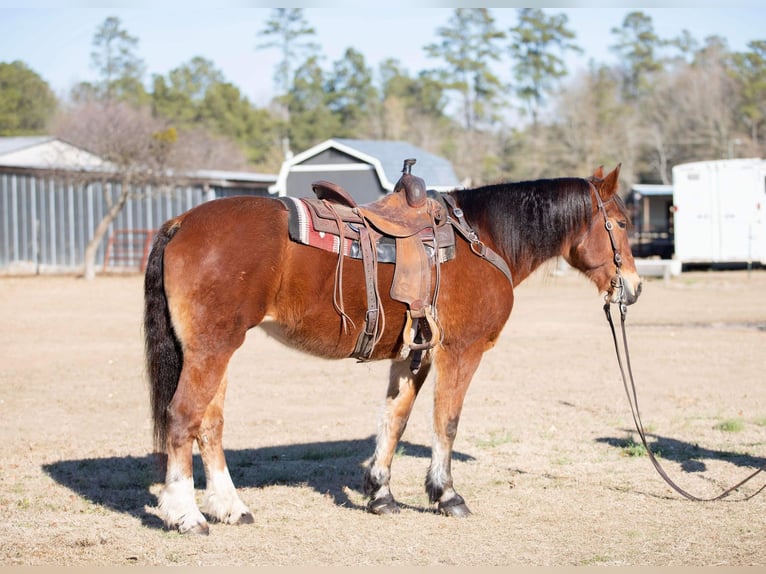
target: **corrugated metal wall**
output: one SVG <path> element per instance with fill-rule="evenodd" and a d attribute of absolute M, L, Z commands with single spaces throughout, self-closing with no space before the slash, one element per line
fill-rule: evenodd
<path fill-rule="evenodd" d="M 69 272 L 79 270 L 83 262 L 84 250 L 99 222 L 108 209 L 108 198 L 116 201 L 122 188 L 116 183 L 47 177 L 25 173 L 1 173 L 0 178 L 0 274 Z M 134 187 L 126 205 L 111 226 L 99 249 L 96 260 L 98 266 L 102 264 L 108 239 L 113 230 L 128 229 L 157 229 L 164 221 L 205 201 L 207 196 L 202 187 L 176 187 L 171 192 L 146 187 Z"/>

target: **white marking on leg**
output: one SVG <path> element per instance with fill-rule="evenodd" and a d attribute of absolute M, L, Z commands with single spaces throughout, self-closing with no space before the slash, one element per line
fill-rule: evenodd
<path fill-rule="evenodd" d="M 168 481 L 159 496 L 159 511 L 168 528 L 176 527 L 179 532 L 183 533 L 200 528 L 206 528 L 207 522 L 197 506 L 195 498 L 193 478 L 189 477 Z M 169 473 L 170 477 L 174 473 Z"/>
<path fill-rule="evenodd" d="M 432 459 L 429 471 L 430 480 L 432 485 L 442 491 L 439 500 L 444 501 L 454 496 L 449 466 L 449 461 L 445 450 L 439 440 L 434 440 L 432 447 Z"/>
<path fill-rule="evenodd" d="M 375 451 L 372 465 L 370 469 L 370 477 L 379 488 L 371 495 L 375 500 L 390 494 L 390 477 L 391 473 L 390 462 L 381 465 L 381 461 L 387 462 L 389 457 L 393 457 L 391 450 L 395 450 L 396 446 L 391 444 L 394 432 L 391 426 L 391 422 L 395 415 L 398 398 L 408 391 L 407 387 L 411 384 L 411 376 L 402 374 L 398 378 L 398 392 L 396 398 L 386 397 L 383 412 L 379 419 L 378 432 Z M 397 443 L 401 433 L 397 430 Z"/>
<path fill-rule="evenodd" d="M 222 471 L 211 472 L 207 477 L 207 487 L 201 509 L 209 516 L 218 521 L 229 524 L 236 524 L 243 516 L 251 514 L 250 510 L 242 501 L 238 495 L 227 467 Z"/>

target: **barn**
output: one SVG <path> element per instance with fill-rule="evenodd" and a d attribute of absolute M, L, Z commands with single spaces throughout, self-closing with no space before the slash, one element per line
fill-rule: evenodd
<path fill-rule="evenodd" d="M 121 193 L 121 185 L 111 165 L 96 155 L 54 136 L 0 138 L 0 274 L 29 274 L 75 272 L 83 265 L 85 248 L 109 206 Z M 183 174 L 174 185 L 165 185 L 161 189 L 147 184 L 133 184 L 128 202 L 113 223 L 97 254 L 105 269 L 139 268 L 154 231 L 166 220 L 207 200 L 234 194 L 267 195 L 276 181 L 276 174 L 200 170 Z"/>
<path fill-rule="evenodd" d="M 278 196 L 308 197 L 313 195 L 311 183 L 318 180 L 327 180 L 342 186 L 361 204 L 371 202 L 392 191 L 401 174 L 404 159 L 413 158 L 417 160 L 411 172 L 424 179 L 428 188 L 437 191 L 449 191 L 461 185 L 449 161 L 406 142 L 398 141 L 342 139 L 327 140 L 285 161 L 282 166 L 275 185 L 271 190 Z"/>

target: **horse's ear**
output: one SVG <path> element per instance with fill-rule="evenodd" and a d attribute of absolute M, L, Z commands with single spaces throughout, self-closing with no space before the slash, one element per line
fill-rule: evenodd
<path fill-rule="evenodd" d="M 612 172 L 605 176 L 603 183 L 601 187 L 603 199 L 607 199 L 613 196 L 617 192 L 619 185 L 619 177 L 621 164 L 618 164 Z"/>
<path fill-rule="evenodd" d="M 603 179 L 604 175 L 603 170 L 603 165 L 600 166 L 594 170 L 593 175 L 592 177 L 598 179 Z"/>

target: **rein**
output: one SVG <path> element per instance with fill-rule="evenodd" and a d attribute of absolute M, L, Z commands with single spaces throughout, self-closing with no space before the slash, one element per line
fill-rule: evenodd
<path fill-rule="evenodd" d="M 720 500 L 726 497 L 762 472 L 766 471 L 766 463 L 738 483 L 726 489 L 718 495 L 710 498 L 700 498 L 686 491 L 673 481 L 664 470 L 650 448 L 647 440 L 638 405 L 637 391 L 631 366 L 626 327 L 627 305 L 624 301 L 624 281 L 621 272 L 622 260 L 613 233 L 613 226 L 606 213 L 605 204 L 594 186 L 593 188 L 599 209 L 604 219 L 604 224 L 610 239 L 614 255 L 614 262 L 616 266 L 616 273 L 613 283 L 614 288 L 618 290 L 618 304 L 620 312 L 621 337 L 623 353 L 620 348 L 611 312 L 611 302 L 608 294 L 604 306 L 604 312 L 610 328 L 623 384 L 630 406 L 635 427 L 643 445 L 654 467 L 667 484 L 682 496 L 690 500 L 700 502 L 707 502 Z M 765 484 L 754 492 L 740 500 L 745 501 L 754 497 L 766 488 Z"/>

